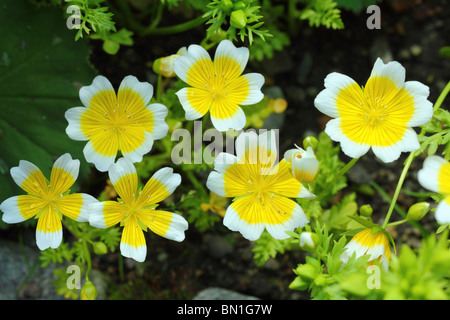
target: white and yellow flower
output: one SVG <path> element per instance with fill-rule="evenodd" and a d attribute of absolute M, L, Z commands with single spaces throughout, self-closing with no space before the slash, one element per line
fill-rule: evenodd
<path fill-rule="evenodd" d="M 10 168 L 11 175 L 16 184 L 29 194 L 14 196 L 7 199 L 0 204 L 0 210 L 4 212 L 2 220 L 7 223 L 18 223 L 33 218 L 38 219 L 36 231 L 36 243 L 40 250 L 44 250 L 48 248 L 57 248 L 60 244 L 62 240 L 62 227 L 61 220 L 63 215 L 74 220 L 81 222 L 88 222 L 88 217 L 87 206 L 98 201 L 91 196 L 83 193 L 67 194 L 69 189 L 75 182 L 79 173 L 80 162 L 71 158 L 70 154 L 66 153 L 57 159 L 54 164 L 51 172 L 50 181 L 47 180 L 40 169 L 32 163 L 25 160 L 21 160 L 18 167 Z"/>
<path fill-rule="evenodd" d="M 108 79 L 102 76 L 97 76 L 91 85 L 82 87 L 79 93 L 81 101 L 85 107 L 77 107 L 67 110 L 65 116 L 69 123 L 66 132 L 71 139 L 81 141 L 88 141 L 83 151 L 87 161 L 94 164 L 98 171 L 108 171 L 110 165 L 113 164 L 119 151 L 126 158 L 132 162 L 141 162 L 143 155 L 151 150 L 155 140 L 163 138 L 168 133 L 168 125 L 164 122 L 168 111 L 164 105 L 157 103 L 149 104 L 153 94 L 153 86 L 146 82 L 139 82 L 135 76 L 126 76 L 121 83 L 117 95 Z"/>
<path fill-rule="evenodd" d="M 416 81 L 405 81 L 405 69 L 400 63 L 396 62 L 383 63 L 381 59 L 377 59 L 365 87 L 361 88 L 354 80 L 347 76 L 336 72 L 329 74 L 325 80 L 325 89 L 319 93 L 314 102 L 317 109 L 329 116 L 334 118 L 327 123 L 325 131 L 333 140 L 340 142 L 343 152 L 350 157 L 358 158 L 365 154 L 371 148 L 376 156 L 384 162 L 391 162 L 399 158 L 401 152 L 409 152 L 419 149 L 420 145 L 415 132 L 412 128 L 426 123 L 431 119 L 433 111 L 431 102 L 427 100 L 429 89 L 426 85 Z"/>
<path fill-rule="evenodd" d="M 236 140 L 236 156 L 226 153 L 220 153 L 215 160 L 214 169 L 208 177 L 206 185 L 213 192 L 221 196 L 235 198 L 226 211 L 223 223 L 231 230 L 240 232 L 247 239 L 253 241 L 260 237 L 265 228 L 275 239 L 284 239 L 290 236 L 284 231 L 291 231 L 300 226 L 304 226 L 309 220 L 299 205 L 289 198 L 315 198 L 300 182 L 293 178 L 289 170 L 290 166 L 284 159 L 276 164 L 277 148 L 272 134 L 266 132 L 258 136 L 255 132 L 240 134 Z"/>
<path fill-rule="evenodd" d="M 351 240 L 344 248 L 346 249 L 341 256 L 340 260 L 345 264 L 354 253 L 356 259 L 364 255 L 369 255 L 369 263 L 373 261 L 378 260 L 386 271 L 388 269 L 391 253 L 389 239 L 385 231 L 377 230 L 374 231 L 372 228 L 366 228 L 355 235 Z"/>
<path fill-rule="evenodd" d="M 438 207 L 436 208 L 435 215 L 436 220 L 441 224 L 446 224 L 450 223 L 450 163 L 441 157 L 435 155 L 426 158 L 424 162 L 423 167 L 418 173 L 418 181 L 423 187 L 431 191 L 445 195 L 444 199 L 440 201 Z"/>
<path fill-rule="evenodd" d="M 178 57 L 174 63 L 174 70 L 178 77 L 192 87 L 182 88 L 176 93 L 185 112 L 186 120 L 193 120 L 201 118 L 210 110 L 211 120 L 215 128 L 220 131 L 225 131 L 229 129 L 241 130 L 246 125 L 246 117 L 240 105 L 250 105 L 255 104 L 262 100 L 264 96 L 260 90 L 264 82 L 264 78 L 261 74 L 253 73 L 241 75 L 245 68 L 249 57 L 249 51 L 246 47 L 237 48 L 228 40 L 222 40 L 216 50 L 213 62 L 205 49 L 198 45 L 189 45 L 187 55 Z"/>
<path fill-rule="evenodd" d="M 285 152 L 284 159 L 290 163 L 292 168 L 292 174 L 297 180 L 301 182 L 303 181 L 310 182 L 314 180 L 318 172 L 319 168 L 319 162 L 316 158 L 313 151 L 312 147 L 308 147 L 306 151 L 296 145 L 296 149 L 291 149 Z"/>
<path fill-rule="evenodd" d="M 143 231 L 151 230 L 162 237 L 180 242 L 184 240 L 185 236 L 184 232 L 188 227 L 187 221 L 181 216 L 171 212 L 155 209 L 158 203 L 170 196 L 181 182 L 181 175 L 173 173 L 172 169 L 168 167 L 158 170 L 146 183 L 142 190 L 138 191 L 138 178 L 136 170 L 133 164 L 125 158 L 121 158 L 111 166 L 108 173 L 110 179 L 120 198 L 120 201 L 104 201 L 89 206 L 89 221 L 92 226 L 99 228 L 107 228 L 120 223 L 123 228 L 120 246 L 121 254 L 140 262 L 145 260 L 147 252 L 146 243 Z"/>

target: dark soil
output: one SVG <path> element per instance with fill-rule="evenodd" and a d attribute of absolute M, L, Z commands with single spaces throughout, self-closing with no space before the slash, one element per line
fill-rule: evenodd
<path fill-rule="evenodd" d="M 450 60 L 439 56 L 439 48 L 450 44 L 450 8 L 446 0 L 421 1 L 417 0 L 389 0 L 380 4 L 382 19 L 381 30 L 368 30 L 365 23 L 369 15 L 364 12 L 356 14 L 346 11 L 343 15 L 345 30 L 334 31 L 318 28 L 313 29 L 303 24 L 291 39 L 291 46 L 280 52 L 270 61 L 250 64 L 249 68 L 265 75 L 267 84 L 280 86 L 288 102 L 284 124 L 280 132 L 282 153 L 294 143 L 300 144 L 305 134 L 317 134 L 322 130 L 327 119 L 314 108 L 313 101 L 318 92 L 323 89 L 323 81 L 327 74 L 334 71 L 345 73 L 363 86 L 369 76 L 374 62 L 377 57 L 399 61 L 406 69 L 407 80 L 416 80 L 431 86 L 430 101 L 434 102 L 449 79 Z M 124 281 L 119 278 L 119 254 L 115 253 L 95 258 L 94 266 L 111 279 L 109 287 L 112 297 L 138 299 L 191 298 L 200 290 L 210 287 L 221 287 L 265 299 L 309 299 L 308 293 L 290 290 L 288 286 L 295 277 L 292 270 L 300 263 L 304 263 L 304 254 L 298 251 L 288 252 L 268 261 L 264 266 L 258 268 L 253 260 L 252 243 L 246 240 L 238 233 L 229 231 L 219 222 L 213 229 L 203 233 L 190 226 L 182 243 L 172 242 L 150 233 L 146 233 L 148 250 L 147 262 L 140 264 L 124 259 Z M 186 34 L 162 38 L 136 39 L 133 48 L 122 47 L 117 55 L 109 56 L 103 52 L 97 41 L 92 43 L 92 63 L 100 73 L 108 77 L 116 88 L 124 76 L 132 74 L 155 85 L 156 79 L 151 77 L 151 62 L 156 58 L 174 53 L 181 47 L 200 42 L 202 34 L 196 30 Z M 401 171 L 403 157 L 392 165 L 382 164 L 369 152 L 359 163 L 350 175 L 350 188 L 372 180 L 382 186 L 388 193 L 392 194 Z M 392 232 L 398 242 L 417 246 L 421 235 L 406 223 Z M 370 203 L 374 209 L 374 219 L 383 218 L 388 206 L 379 195 L 370 196 L 358 195 L 359 204 Z M 415 174 L 423 162 L 418 158 L 412 166 L 404 187 L 414 191 L 421 190 Z M 404 210 L 416 200 L 402 195 L 398 202 Z M 430 215 L 421 222 L 427 228 L 435 228 L 434 218 Z M 343 155 L 342 159 L 347 163 L 348 159 Z M 394 215 L 392 221 L 401 217 Z"/>

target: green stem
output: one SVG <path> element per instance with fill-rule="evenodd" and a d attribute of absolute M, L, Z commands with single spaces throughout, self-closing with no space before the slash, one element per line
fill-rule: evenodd
<path fill-rule="evenodd" d="M 333 183 L 339 178 L 352 168 L 353 166 L 359 159 L 360 158 L 354 158 L 344 166 L 338 173 L 334 178 L 332 183 Z"/>
<path fill-rule="evenodd" d="M 382 197 L 387 203 L 391 203 L 392 200 L 390 196 L 385 192 L 383 188 L 376 183 L 372 181 L 370 184 L 373 188 L 377 190 Z M 411 224 L 420 230 L 422 234 L 425 238 L 428 234 L 428 233 L 421 225 L 414 221 L 409 221 L 410 223 Z M 394 208 L 397 213 L 404 218 L 406 218 L 407 214 L 404 210 L 402 210 L 400 206 L 396 204 Z"/>
<path fill-rule="evenodd" d="M 406 177 L 406 175 L 415 156 L 415 151 L 411 152 L 406 161 L 404 166 L 400 177 L 391 202 L 390 206 L 383 223 L 382 228 L 385 229 L 388 223 L 393 211 L 404 181 Z"/>
<path fill-rule="evenodd" d="M 440 95 L 436 101 L 436 102 L 433 108 L 434 112 L 435 112 L 439 109 L 443 102 L 446 97 L 450 91 L 450 80 L 444 88 Z"/>
<path fill-rule="evenodd" d="M 386 225 L 386 228 L 394 226 L 400 225 L 406 222 L 408 222 L 408 220 L 406 219 L 402 219 L 404 220 L 400 220 L 398 221 L 392 222 Z"/>
<path fill-rule="evenodd" d="M 151 28 L 149 27 L 138 34 L 141 36 L 159 36 L 175 34 L 187 31 L 196 27 L 204 23 L 207 19 L 204 18 L 200 16 L 192 20 L 186 22 L 171 26 L 156 28 Z"/>

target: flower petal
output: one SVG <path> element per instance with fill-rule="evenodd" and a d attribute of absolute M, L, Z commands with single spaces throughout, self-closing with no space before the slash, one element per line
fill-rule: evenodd
<path fill-rule="evenodd" d="M 43 174 L 39 168 L 30 162 L 25 160 L 21 160 L 18 167 L 11 168 L 10 172 L 12 177 L 16 184 L 28 193 L 36 196 L 40 196 L 45 195 L 48 191 L 47 183 L 45 178 Z"/>
<path fill-rule="evenodd" d="M 170 212 L 157 210 L 145 210 L 147 213 L 145 219 L 142 220 L 153 232 L 167 239 L 173 240 L 179 242 L 183 241 L 185 238 L 185 232 L 188 228 L 188 223 L 181 215 Z"/>
<path fill-rule="evenodd" d="M 136 217 L 134 215 L 130 215 L 130 216 L 127 220 L 123 229 L 122 236 L 120 244 L 120 248 L 121 254 L 125 257 L 131 258 L 139 262 L 143 262 L 146 258 L 147 250 L 145 238 L 142 230 L 138 224 Z"/>
<path fill-rule="evenodd" d="M 89 222 L 88 206 L 98 202 L 98 200 L 90 195 L 83 193 L 76 193 L 74 194 L 67 195 L 55 201 L 56 208 L 64 215 L 76 221 L 81 222 Z"/>
<path fill-rule="evenodd" d="M 244 47 L 236 48 L 232 42 L 228 40 L 222 40 L 217 47 L 214 57 L 214 69 L 216 74 L 223 76 L 228 79 L 232 79 L 236 78 L 241 75 L 245 68 L 249 58 L 249 52 L 248 48 Z"/>
<path fill-rule="evenodd" d="M 164 138 L 167 135 L 169 127 L 165 121 L 165 119 L 168 113 L 168 111 L 167 107 L 159 103 L 153 103 L 155 104 L 151 104 L 146 108 L 152 113 L 153 117 L 153 125 L 152 130 L 148 131 L 153 137 L 156 140 Z"/>
<path fill-rule="evenodd" d="M 341 118 L 336 118 L 338 119 L 333 119 L 328 122 L 325 129 L 325 133 L 333 140 L 337 142 L 340 142 L 342 151 L 348 156 L 352 158 L 358 158 L 367 153 L 370 148 L 370 145 L 363 143 L 354 142 L 345 135 L 343 133 L 341 127 Z"/>
<path fill-rule="evenodd" d="M 101 101 L 106 105 L 115 105 L 116 97 L 114 89 L 112 85 L 106 77 L 100 75 L 95 77 L 91 85 L 82 87 L 79 92 L 80 99 L 85 107 L 92 107 L 92 98 L 94 97 L 101 98 L 99 102 L 97 98 L 94 104 L 98 104 Z M 100 96 L 98 94 L 102 92 L 104 94 Z"/>
<path fill-rule="evenodd" d="M 138 178 L 136 170 L 134 166 L 130 161 L 125 158 L 119 158 L 117 162 L 111 165 L 108 174 L 111 181 L 116 191 L 123 201 L 127 204 L 131 204 L 135 198 L 138 186 Z"/>
<path fill-rule="evenodd" d="M 107 228 L 115 225 L 120 222 L 124 218 L 127 213 L 123 204 L 119 203 L 115 201 L 106 201 L 102 202 L 98 202 L 90 203 L 87 208 L 88 213 L 88 217 L 90 225 L 99 228 Z"/>
<path fill-rule="evenodd" d="M 51 172 L 50 183 L 49 190 L 51 187 L 53 194 L 57 195 L 61 194 L 67 191 L 75 182 L 78 177 L 80 164 L 80 161 L 76 159 L 74 161 L 70 154 L 66 153 L 58 158 L 55 162 Z"/>
<path fill-rule="evenodd" d="M 126 105 L 127 111 L 131 112 L 136 109 L 140 109 L 148 105 L 153 95 L 153 87 L 150 83 L 146 82 L 140 82 L 135 76 L 129 75 L 122 80 L 117 94 L 117 98 L 119 105 Z"/>
<path fill-rule="evenodd" d="M 65 113 L 65 117 L 68 121 L 68 125 L 65 130 L 67 135 L 72 139 L 78 141 L 84 141 L 88 140 L 88 136 L 83 132 L 81 128 L 81 124 L 80 120 L 82 116 L 87 109 L 88 108 L 82 107 L 77 107 L 69 109 Z"/>
<path fill-rule="evenodd" d="M 185 118 L 188 120 L 195 120 L 200 118 L 208 112 L 211 106 L 212 102 L 212 98 L 210 93 L 203 89 L 194 88 L 190 87 L 179 89 L 176 93 L 182 106 L 185 111 Z"/>
<path fill-rule="evenodd" d="M 114 163 L 118 150 L 118 139 L 113 136 L 104 135 L 96 138 L 99 140 L 92 141 L 94 140 L 89 141 L 84 148 L 83 151 L 87 162 L 93 163 L 98 171 L 104 172 L 108 171 L 110 165 Z"/>
<path fill-rule="evenodd" d="M 289 170 L 289 163 L 283 160 L 278 163 L 273 170 L 274 174 L 266 176 L 264 182 L 268 192 L 272 192 L 286 197 L 295 198 L 299 198 L 314 199 L 316 196 L 309 191 L 305 186 L 301 184 L 298 180 L 294 178 Z"/>
<path fill-rule="evenodd" d="M 17 196 L 11 197 L 3 201 L 0 205 L 0 211 L 4 211 L 3 212 L 2 220 L 6 223 L 10 223 L 9 224 L 22 222 L 31 218 L 35 216 L 43 209 L 46 204 L 46 202 L 37 197 L 28 195 L 21 195 Z"/>
<path fill-rule="evenodd" d="M 334 72 L 329 74 L 325 79 L 324 82 L 325 89 L 320 92 L 314 100 L 314 104 L 317 109 L 323 113 L 333 118 L 337 118 L 341 113 L 345 113 L 347 109 L 352 109 L 360 107 L 361 103 L 364 103 L 364 99 L 362 91 L 359 85 L 351 78 L 342 74 Z"/>
<path fill-rule="evenodd" d="M 421 185 L 425 188 L 431 191 L 436 192 L 447 194 L 450 194 L 450 164 L 443 158 L 439 156 L 434 155 L 426 158 L 423 165 L 423 168 L 419 170 L 418 175 L 418 180 Z"/>
<path fill-rule="evenodd" d="M 405 68 L 399 63 L 395 61 L 388 62 L 386 65 L 380 58 L 377 58 L 376 62 L 375 62 L 369 79 L 372 78 L 387 78 L 394 83 L 398 90 L 399 89 L 402 88 L 405 82 L 406 74 Z M 379 87 L 380 90 L 374 92 L 375 96 L 381 97 L 382 96 L 386 96 L 386 89 L 391 90 L 388 88 L 383 88 Z"/>
<path fill-rule="evenodd" d="M 174 62 L 174 70 L 177 75 L 181 80 L 194 87 L 203 89 L 208 82 L 214 75 L 214 69 L 212 61 L 210 56 L 206 50 L 200 46 L 193 44 L 188 47 L 188 51 L 186 55 L 178 57 Z"/>
<path fill-rule="evenodd" d="M 227 208 L 223 222 L 223 224 L 231 230 L 239 232 L 243 235 L 243 237 L 251 241 L 259 239 L 265 227 L 264 223 L 262 221 L 262 209 L 260 204 L 258 201 L 254 201 L 254 197 L 246 196 L 247 197 L 240 198 L 234 202 Z"/>
<path fill-rule="evenodd" d="M 211 120 L 214 127 L 219 131 L 226 131 L 230 129 L 239 130 L 243 129 L 246 123 L 246 119 L 244 111 L 236 104 L 230 104 L 227 100 L 223 99 L 215 99 L 212 104 L 210 112 L 211 114 Z"/>
<path fill-rule="evenodd" d="M 408 127 L 412 127 L 422 125 L 430 121 L 433 115 L 433 104 L 427 100 L 430 91 L 428 86 L 416 81 L 407 81 L 404 85 L 404 90 L 413 98 L 414 108 L 414 112 L 412 117 L 407 124 Z"/>
<path fill-rule="evenodd" d="M 40 250 L 44 250 L 48 248 L 57 248 L 61 244 L 62 238 L 62 226 L 60 218 L 56 212 L 51 208 L 53 207 L 49 205 L 44 208 L 44 212 L 39 217 L 36 229 L 36 243 Z"/>
<path fill-rule="evenodd" d="M 266 223 L 266 227 L 267 231 L 271 234 L 273 238 L 278 239 L 285 239 L 291 237 L 285 231 L 292 231 L 299 226 L 302 227 L 309 222 L 301 207 L 293 201 L 284 197 L 279 197 L 275 196 L 271 204 L 272 206 L 272 220 L 270 223 Z"/>
<path fill-rule="evenodd" d="M 140 128 L 130 128 L 119 137 L 119 148 L 121 151 L 123 156 L 131 162 L 133 163 L 142 161 L 144 155 L 150 152 L 153 146 L 154 141 L 154 137 L 149 132 L 145 131 Z"/>
<path fill-rule="evenodd" d="M 400 141 L 392 145 L 388 146 L 372 146 L 372 150 L 377 157 L 384 162 L 387 163 L 397 160 L 400 156 L 402 152 L 411 152 L 416 150 L 420 148 L 420 144 L 419 144 L 416 132 L 410 128 L 406 128 L 403 136 Z"/>
<path fill-rule="evenodd" d="M 181 177 L 179 174 L 173 173 L 173 168 L 166 167 L 157 171 L 147 182 L 139 196 L 137 200 L 142 208 L 143 207 L 153 204 L 156 204 L 165 199 L 173 193 L 176 188 L 180 185 L 181 181 Z"/>
<path fill-rule="evenodd" d="M 448 196 L 442 200 L 441 201 L 437 207 L 435 214 L 436 221 L 440 224 L 449 224 L 450 222 L 450 196 Z"/>

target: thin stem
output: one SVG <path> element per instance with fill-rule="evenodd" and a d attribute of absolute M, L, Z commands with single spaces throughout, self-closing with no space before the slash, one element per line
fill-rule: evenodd
<path fill-rule="evenodd" d="M 435 106 L 434 104 L 433 111 L 435 112 L 439 109 L 443 102 L 446 97 L 450 91 L 450 80 L 444 88 L 440 95 L 436 101 Z"/>
<path fill-rule="evenodd" d="M 402 219 L 404 220 L 401 220 L 389 223 L 390 224 L 387 224 L 386 228 L 394 226 L 400 225 L 406 222 L 408 222 L 408 220 L 406 219 Z"/>
<path fill-rule="evenodd" d="M 359 159 L 360 158 L 354 158 L 346 164 L 338 173 L 334 178 L 333 183 L 339 178 L 352 168 L 353 166 Z"/>
<path fill-rule="evenodd" d="M 369 183 L 373 188 L 377 190 L 384 200 L 389 203 L 392 201 L 391 197 L 387 194 L 383 188 L 373 181 Z M 427 237 L 428 233 L 421 225 L 414 221 L 408 221 L 422 232 L 422 236 Z M 394 208 L 397 213 L 404 218 L 406 218 L 407 214 L 404 210 L 402 210 L 400 206 L 396 204 Z"/>
<path fill-rule="evenodd" d="M 140 31 L 140 36 L 159 36 L 175 34 L 187 31 L 196 27 L 204 23 L 207 19 L 204 18 L 200 16 L 192 20 L 186 22 L 171 26 L 156 28 L 147 28 L 141 32 Z"/>
<path fill-rule="evenodd" d="M 411 152 L 406 161 L 404 166 L 400 177 L 389 208 L 382 226 L 383 229 L 385 229 L 388 223 L 393 211 L 400 192 L 407 173 L 413 160 L 415 157 L 415 152 Z"/>

